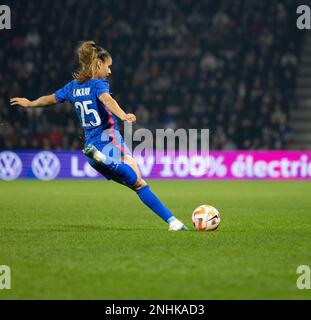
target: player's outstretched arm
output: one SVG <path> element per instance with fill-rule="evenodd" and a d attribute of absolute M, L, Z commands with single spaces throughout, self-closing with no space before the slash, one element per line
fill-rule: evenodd
<path fill-rule="evenodd" d="M 25 98 L 19 98 L 17 97 L 10 99 L 10 106 L 19 105 L 25 108 L 32 108 L 45 107 L 53 105 L 57 103 L 57 101 L 54 93 L 53 95 L 43 96 L 35 100 L 31 101 Z"/>
<path fill-rule="evenodd" d="M 115 115 L 120 119 L 123 121 L 127 121 L 132 123 L 136 122 L 136 117 L 135 115 L 130 113 L 126 114 L 119 105 L 115 99 L 111 97 L 111 95 L 107 93 L 103 93 L 99 98 L 102 103 L 104 103 L 107 108 Z"/>

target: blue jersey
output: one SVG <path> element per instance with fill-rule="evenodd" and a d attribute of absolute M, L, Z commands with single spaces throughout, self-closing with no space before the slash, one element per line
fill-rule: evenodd
<path fill-rule="evenodd" d="M 117 129 L 117 118 L 106 108 L 104 104 L 100 102 L 99 97 L 104 93 L 110 93 L 109 87 L 109 83 L 107 80 L 99 79 L 92 79 L 84 83 L 79 83 L 76 79 L 70 82 L 62 88 L 55 92 L 57 102 L 63 102 L 66 100 L 70 101 L 74 107 L 84 130 L 86 142 L 96 136 L 100 136 L 105 129 Z"/>

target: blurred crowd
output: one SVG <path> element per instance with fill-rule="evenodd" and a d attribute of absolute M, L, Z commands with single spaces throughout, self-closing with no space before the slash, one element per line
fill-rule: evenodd
<path fill-rule="evenodd" d="M 33 99 L 46 94 L 51 94 L 71 80 L 72 73 L 77 67 L 76 48 L 80 40 L 94 40 L 109 51 L 113 58 L 112 75 L 110 80 L 112 94 L 127 112 L 134 112 L 138 119 L 135 129 L 144 127 L 153 130 L 160 128 L 210 128 L 211 149 L 277 149 L 286 147 L 285 142 L 288 132 L 289 110 L 295 107 L 295 86 L 301 37 L 295 28 L 296 8 L 295 0 L 276 1 L 272 0 L 140 0 L 127 1 L 107 0 L 96 1 L 82 0 L 43 1 L 11 1 L 12 19 L 12 31 L 1 31 L 0 70 L 0 149 L 81 149 L 81 129 L 72 106 L 68 103 L 47 108 L 27 110 L 9 107 L 9 97 L 23 96 Z"/>

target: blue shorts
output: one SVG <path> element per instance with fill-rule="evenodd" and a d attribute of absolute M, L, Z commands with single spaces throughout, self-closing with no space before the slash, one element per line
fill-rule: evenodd
<path fill-rule="evenodd" d="M 125 143 L 118 129 L 107 129 L 100 135 L 91 138 L 86 141 L 85 146 L 92 144 L 100 151 L 104 154 L 112 158 L 117 160 L 121 160 L 121 157 L 127 155 L 131 156 L 131 152 Z M 90 159 L 88 159 L 89 164 L 97 171 L 101 174 L 107 179 L 110 180 L 116 178 L 115 174 L 111 172 L 108 168 Z"/>

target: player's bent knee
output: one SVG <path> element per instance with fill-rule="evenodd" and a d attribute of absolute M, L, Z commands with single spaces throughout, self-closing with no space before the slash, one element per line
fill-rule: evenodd
<path fill-rule="evenodd" d="M 138 179 L 134 186 L 131 188 L 136 191 L 137 191 L 147 185 L 146 181 L 140 178 L 141 179 Z"/>

